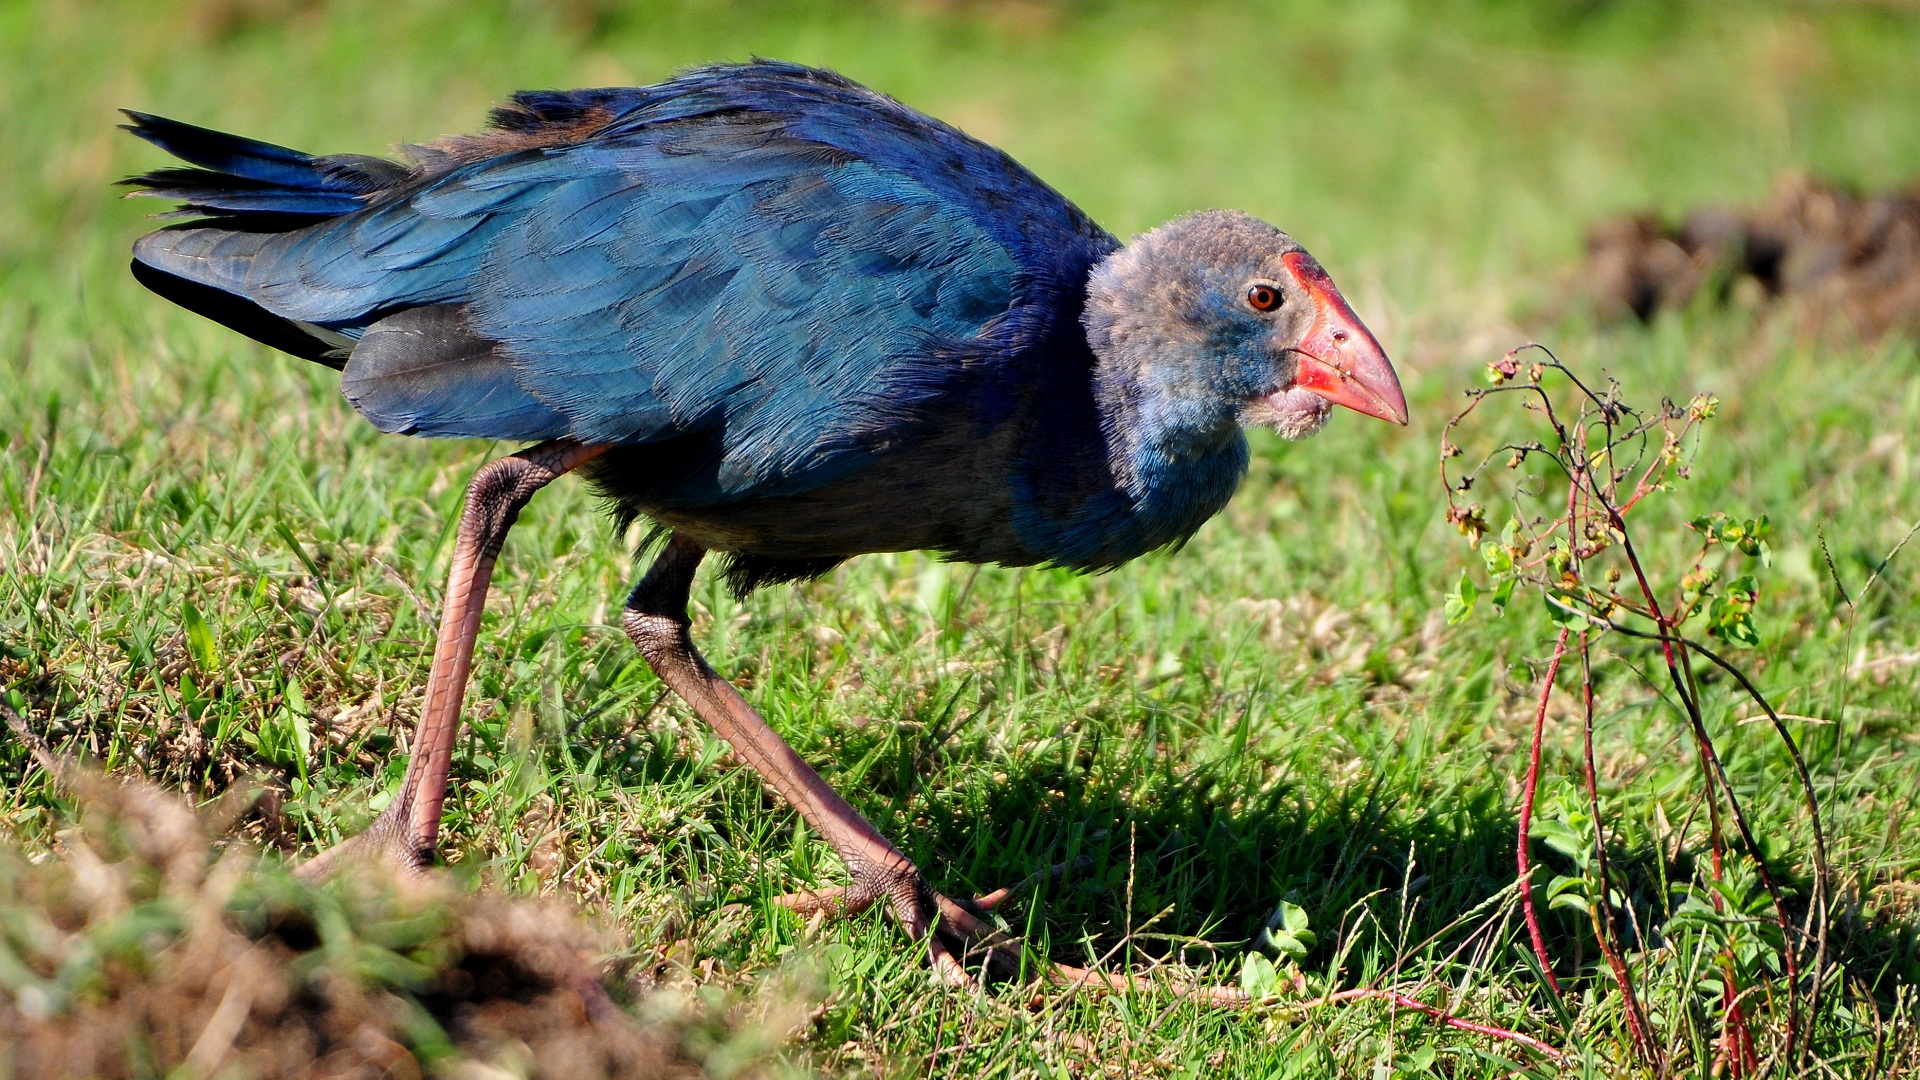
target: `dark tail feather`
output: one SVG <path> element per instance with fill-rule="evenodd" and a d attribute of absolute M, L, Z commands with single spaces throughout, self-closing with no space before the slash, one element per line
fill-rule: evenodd
<path fill-rule="evenodd" d="M 247 139 L 143 113 L 122 110 L 132 122 L 123 128 L 198 168 L 165 168 L 121 181 L 138 189 L 135 194 L 180 200 L 182 212 L 223 218 L 251 217 L 260 228 L 289 227 L 319 218 L 353 212 L 365 206 L 369 196 L 405 181 L 412 173 L 404 165 L 380 158 L 351 155 L 318 157 L 280 146 Z"/>
<path fill-rule="evenodd" d="M 180 306 L 228 327 L 273 348 L 338 369 L 344 367 L 345 357 L 341 350 L 305 332 L 296 324 L 272 314 L 246 298 L 165 272 L 136 259 L 131 264 L 131 271 L 136 280 L 158 295 Z"/>

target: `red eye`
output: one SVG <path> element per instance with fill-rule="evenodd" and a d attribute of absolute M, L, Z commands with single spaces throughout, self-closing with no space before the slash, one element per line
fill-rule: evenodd
<path fill-rule="evenodd" d="M 1253 284 L 1247 292 L 1247 303 L 1258 312 L 1270 312 L 1281 305 L 1283 297 L 1276 287 L 1266 284 Z"/>

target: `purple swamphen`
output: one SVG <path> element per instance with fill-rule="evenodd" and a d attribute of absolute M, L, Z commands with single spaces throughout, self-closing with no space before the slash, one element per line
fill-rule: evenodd
<path fill-rule="evenodd" d="M 132 273 L 157 294 L 273 347 L 338 369 L 351 405 L 384 432 L 536 442 L 481 469 L 469 485 L 413 754 L 399 794 L 364 833 L 307 864 L 318 870 L 346 851 L 369 851 L 416 869 L 432 862 L 464 690 L 490 573 L 511 523 L 537 488 L 578 467 L 627 524 L 643 516 L 668 533 L 664 548 L 626 602 L 624 627 L 650 664 L 843 858 L 850 884 L 783 898 L 798 911 L 857 912 L 881 900 L 945 975 L 966 978 L 951 946 L 999 942 L 974 905 L 935 893 L 917 868 L 807 765 L 694 648 L 686 609 L 691 579 L 707 552 L 719 553 L 734 589 L 813 577 L 860 553 L 928 549 L 955 560 L 1102 570 L 1184 540 L 1227 502 L 1249 463 L 1243 426 L 1265 424 L 1294 439 L 1316 432 L 1334 404 L 1404 424 L 1407 404 L 1386 356 L 1313 258 L 1283 232 L 1239 212 L 1191 213 L 1122 244 L 1005 153 L 833 73 L 774 61 L 700 69 L 648 88 L 521 93 L 493 114 L 490 131 L 411 148 L 412 161 L 307 154 L 132 112 L 130 131 L 190 164 L 129 179 L 139 193 L 177 200 L 191 219 L 140 237 Z"/>

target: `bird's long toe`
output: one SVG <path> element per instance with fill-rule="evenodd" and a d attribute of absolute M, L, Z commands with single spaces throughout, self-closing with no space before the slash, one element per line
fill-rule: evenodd
<path fill-rule="evenodd" d="M 944 983 L 977 988 L 981 981 L 972 973 L 977 970 L 996 978 L 1012 978 L 1035 970 L 1031 964 L 1023 966 L 1024 940 L 989 919 L 988 914 L 1013 897 L 1027 891 L 1035 881 L 1072 871 L 1070 866 L 1053 867 L 1011 886 L 972 898 L 953 898 L 931 889 L 919 871 L 910 865 L 859 875 L 851 885 L 799 891 L 774 897 L 772 903 L 804 917 L 846 918 L 860 914 L 885 899 L 889 913 L 911 939 L 926 942 L 930 965 Z M 1077 969 L 1051 965 L 1041 969 L 1055 983 L 1104 986 L 1108 982 Z"/>
<path fill-rule="evenodd" d="M 434 849 L 407 842 L 405 829 L 396 814 L 384 811 L 367 829 L 316 854 L 294 868 L 295 877 L 310 884 L 325 880 L 349 865 L 372 867 L 392 875 L 392 880 L 402 883 L 412 883 L 426 880 L 433 862 Z"/>

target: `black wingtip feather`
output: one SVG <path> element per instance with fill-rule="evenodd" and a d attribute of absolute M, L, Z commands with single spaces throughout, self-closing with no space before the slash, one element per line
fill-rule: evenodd
<path fill-rule="evenodd" d="M 290 321 L 272 314 L 248 299 L 168 273 L 135 259 L 130 266 L 133 277 L 151 291 L 171 302 L 230 328 L 270 347 L 338 370 L 344 367 L 346 359 L 336 348 L 307 334 Z"/>

